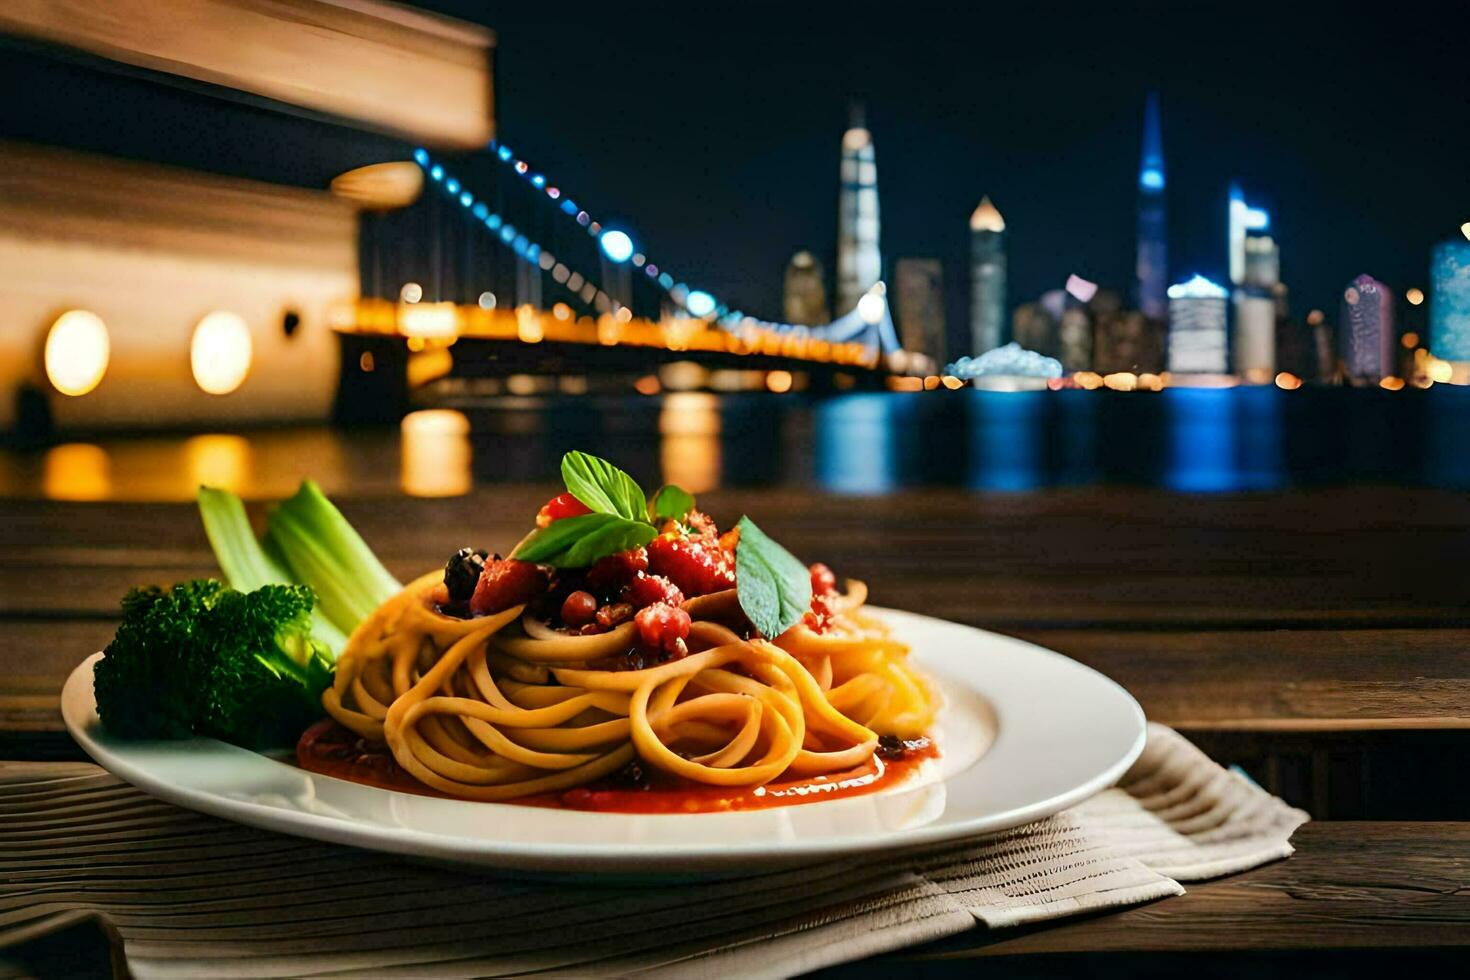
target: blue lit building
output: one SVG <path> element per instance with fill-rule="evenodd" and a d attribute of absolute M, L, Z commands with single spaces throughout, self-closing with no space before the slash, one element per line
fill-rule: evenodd
<path fill-rule="evenodd" d="M 1434 355 L 1446 360 L 1458 362 L 1470 361 L 1470 240 L 1451 240 L 1440 243 L 1433 249 L 1430 271 L 1430 348 Z"/>
<path fill-rule="evenodd" d="M 1157 93 L 1150 93 L 1146 102 L 1138 185 L 1139 191 L 1136 272 L 1136 298 L 1139 309 L 1150 319 L 1163 320 L 1167 313 L 1167 217 L 1165 201 L 1165 170 Z"/>

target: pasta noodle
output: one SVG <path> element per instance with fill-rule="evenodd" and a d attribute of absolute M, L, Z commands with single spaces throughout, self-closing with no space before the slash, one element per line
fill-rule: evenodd
<path fill-rule="evenodd" d="M 632 621 L 592 635 L 571 635 L 537 619 L 521 605 L 490 615 L 463 619 L 440 611 L 448 597 L 438 572 L 412 582 L 357 626 L 339 659 L 334 683 L 322 697 L 330 717 L 366 740 L 386 745 L 402 769 L 430 788 L 469 800 L 503 800 L 576 787 L 615 773 L 633 761 L 694 783 L 722 787 L 757 786 L 784 775 L 812 776 L 849 770 L 871 759 L 882 735 L 911 740 L 929 731 L 937 708 L 930 684 L 907 663 L 907 648 L 863 608 L 867 589 L 856 581 L 830 603 L 830 617 L 820 630 L 800 622 L 773 640 L 741 637 L 745 625 L 734 588 L 698 596 L 679 605 L 691 618 L 686 656 L 634 670 L 619 658 L 637 643 Z"/>

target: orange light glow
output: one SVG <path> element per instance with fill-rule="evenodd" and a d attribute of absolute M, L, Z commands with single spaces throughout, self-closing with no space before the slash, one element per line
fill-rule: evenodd
<path fill-rule="evenodd" d="M 375 369 L 375 358 L 371 351 L 363 351 L 359 358 L 359 367 L 362 372 L 367 373 L 372 373 Z"/>
<path fill-rule="evenodd" d="M 470 428 L 468 418 L 459 412 L 445 409 L 415 411 L 405 416 L 400 424 L 401 446 L 401 486 L 405 494 L 417 497 L 441 497 L 462 495 L 469 492 L 472 486 Z"/>
<path fill-rule="evenodd" d="M 941 378 L 942 383 L 946 389 L 957 390 L 963 386 L 964 382 L 958 377 L 946 375 Z"/>
<path fill-rule="evenodd" d="M 1405 291 L 1405 298 L 1410 305 L 1415 306 L 1421 305 L 1424 301 L 1425 295 L 1422 290 L 1416 287 L 1412 287 Z"/>
<path fill-rule="evenodd" d="M 634 386 L 635 390 L 641 394 L 650 396 L 659 394 L 661 387 L 659 380 L 654 375 L 648 375 L 639 378 L 635 381 Z"/>
<path fill-rule="evenodd" d="M 1082 371 L 1074 374 L 1073 379 L 1078 386 L 1087 390 L 1094 390 L 1103 386 L 1104 380 L 1102 376 L 1094 372 L 1088 371 Z"/>
<path fill-rule="evenodd" d="M 1413 349 L 1419 346 L 1420 340 L 1418 333 L 1412 331 L 1403 335 L 1401 342 L 1403 347 L 1407 349 Z"/>
<path fill-rule="evenodd" d="M 1405 382 L 1401 378 L 1390 376 L 1382 379 L 1379 384 L 1381 388 L 1392 391 L 1397 391 L 1405 388 Z"/>
<path fill-rule="evenodd" d="M 792 389 L 793 379 L 791 373 L 783 370 L 774 370 L 767 373 L 766 378 L 766 385 L 769 391 L 776 393 L 785 393 Z"/>
<path fill-rule="evenodd" d="M 47 377 L 57 391 L 67 396 L 81 396 L 95 389 L 105 375 L 110 359 L 110 339 L 104 322 L 94 313 L 84 310 L 71 310 L 61 315 L 54 323 L 47 334 L 43 357 Z"/>
<path fill-rule="evenodd" d="M 112 492 L 111 468 L 108 453 L 99 446 L 83 443 L 69 443 L 55 446 L 45 452 L 42 462 L 42 492 L 46 498 L 55 500 L 88 501 L 108 499 Z"/>
<path fill-rule="evenodd" d="M 1302 386 L 1302 382 L 1300 378 L 1288 372 L 1282 372 L 1278 373 L 1275 377 L 1274 382 L 1277 387 L 1284 390 L 1296 390 Z"/>
<path fill-rule="evenodd" d="M 1110 390 L 1125 391 L 1134 391 L 1137 387 L 1138 379 L 1132 372 L 1116 372 L 1103 377 L 1103 382 Z"/>

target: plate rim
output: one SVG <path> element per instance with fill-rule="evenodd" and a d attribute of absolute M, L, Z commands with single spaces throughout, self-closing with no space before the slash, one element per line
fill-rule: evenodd
<path fill-rule="evenodd" d="M 162 779 L 91 736 L 87 723 L 97 716 L 90 674 L 101 652 L 88 656 L 69 674 L 61 693 L 61 710 L 67 731 L 95 764 L 151 796 L 188 809 L 252 827 L 386 853 L 446 860 L 463 865 L 546 871 L 648 870 L 648 862 L 671 863 L 681 872 L 711 871 L 760 860 L 762 868 L 849 855 L 906 850 L 967 839 L 1011 829 L 1061 812 L 1115 784 L 1140 755 L 1146 742 L 1147 724 L 1143 710 L 1131 693 L 1102 672 L 1056 651 L 1019 638 L 908 611 L 869 606 L 901 630 L 903 621 L 968 631 L 1036 656 L 1063 661 L 1071 668 L 1089 673 L 1123 697 L 1135 729 L 1133 741 L 1122 755 L 1083 782 L 1029 805 L 949 823 L 937 822 L 881 833 L 804 838 L 662 843 L 634 842 L 586 842 L 570 846 L 562 842 L 532 842 L 468 837 L 282 808 Z M 189 740 L 250 754 L 271 765 L 290 766 L 275 758 L 213 739 Z M 684 820 L 704 814 L 636 814 L 642 819 Z M 415 795 L 338 779 L 356 787 L 417 799 Z M 87 718 L 74 717 L 74 704 L 83 700 Z M 516 806 L 509 804 L 452 801 L 472 806 Z M 985 691 L 966 685 L 969 691 L 985 698 Z M 823 806 L 822 800 L 796 806 Z M 337 779 L 314 773 L 313 778 Z M 630 814 L 597 814 L 624 817 Z"/>

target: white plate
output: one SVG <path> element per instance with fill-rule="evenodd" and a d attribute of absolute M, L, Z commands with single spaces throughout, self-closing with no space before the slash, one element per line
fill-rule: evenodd
<path fill-rule="evenodd" d="M 1063 810 L 1115 782 L 1142 750 L 1145 734 L 1144 715 L 1135 700 L 1112 680 L 1059 654 L 1010 638 L 914 614 L 885 610 L 881 613 L 913 650 L 913 659 L 938 681 L 945 699 L 936 733 L 941 756 L 900 786 L 861 796 L 742 812 L 670 815 L 608 814 L 440 799 L 374 788 L 310 773 L 248 750 L 209 739 L 136 743 L 110 738 L 98 725 L 92 683 L 93 655 L 75 669 L 62 692 L 62 710 L 68 730 L 89 755 L 106 769 L 150 794 L 185 807 L 253 826 L 338 843 L 454 863 L 538 871 L 656 875 L 752 871 L 785 864 L 948 841 L 1016 826 Z"/>

